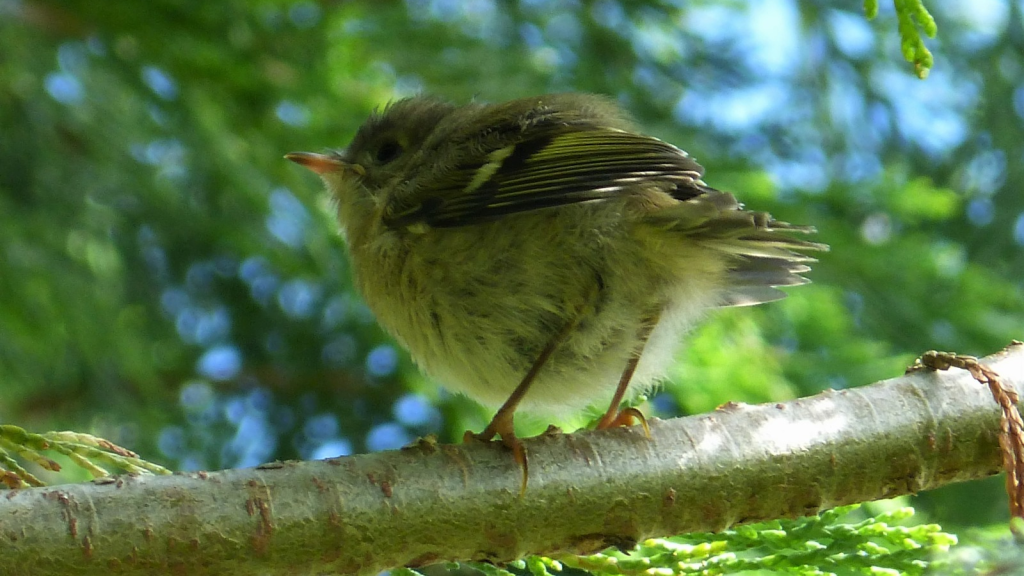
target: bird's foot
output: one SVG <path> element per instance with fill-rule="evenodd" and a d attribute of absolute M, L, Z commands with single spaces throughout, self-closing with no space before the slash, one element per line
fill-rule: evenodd
<path fill-rule="evenodd" d="M 495 436 L 499 436 L 503 445 L 511 451 L 515 460 L 522 472 L 522 480 L 519 495 L 520 499 L 525 495 L 528 479 L 528 460 L 525 447 L 521 440 L 515 435 L 512 414 L 504 414 L 501 410 L 480 434 L 475 434 L 469 430 L 464 433 L 463 443 L 479 442 L 490 442 Z"/>
<path fill-rule="evenodd" d="M 599 430 L 622 426 L 633 426 L 639 423 L 643 428 L 646 437 L 651 439 L 650 429 L 645 416 L 640 410 L 634 407 L 628 407 L 621 409 L 610 409 L 598 422 L 595 428 Z"/>

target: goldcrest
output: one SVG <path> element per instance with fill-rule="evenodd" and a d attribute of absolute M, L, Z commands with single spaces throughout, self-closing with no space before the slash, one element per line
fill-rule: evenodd
<path fill-rule="evenodd" d="M 825 250 L 826 246 L 797 238 L 814 230 L 774 220 L 766 213 L 746 210 L 734 197 L 702 182 L 703 168 L 678 147 L 640 133 L 626 114 L 605 96 L 573 93 L 529 97 L 499 104 L 454 105 L 433 97 L 419 96 L 393 102 L 367 120 L 346 149 L 323 153 L 292 153 L 286 157 L 320 174 L 336 204 L 339 223 L 350 253 L 355 284 L 383 327 L 406 348 L 422 370 L 448 388 L 500 410 L 480 438 L 489 439 L 499 434 L 525 466 L 525 456 L 512 428 L 516 408 L 548 416 L 574 412 L 597 404 L 608 406 L 598 428 L 630 423 L 640 416 L 634 409 L 620 410 L 620 403 L 652 387 L 668 370 L 684 333 L 714 308 L 771 302 L 785 296 L 777 287 L 804 284 L 810 258 L 803 252 Z"/>

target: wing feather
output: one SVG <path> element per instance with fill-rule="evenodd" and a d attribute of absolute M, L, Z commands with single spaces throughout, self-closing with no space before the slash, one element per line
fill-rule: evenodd
<path fill-rule="evenodd" d="M 616 129 L 586 124 L 555 125 L 533 132 L 531 136 L 483 154 L 480 161 L 465 163 L 416 187 L 423 192 L 401 196 L 387 208 L 385 220 L 391 226 L 408 226 L 422 222 L 432 227 L 462 226 L 493 220 L 509 214 L 611 198 L 626 193 L 638 182 L 655 183 L 661 182 L 684 198 L 700 195 L 702 168 L 683 151 L 661 140 Z"/>

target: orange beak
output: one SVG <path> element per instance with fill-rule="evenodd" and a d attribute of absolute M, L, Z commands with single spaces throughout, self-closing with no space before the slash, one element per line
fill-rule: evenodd
<path fill-rule="evenodd" d="M 348 169 L 355 169 L 356 173 L 360 171 L 353 165 L 347 163 L 333 156 L 324 154 L 305 152 L 293 152 L 285 155 L 284 158 L 301 165 L 320 175 L 331 172 L 342 171 Z"/>

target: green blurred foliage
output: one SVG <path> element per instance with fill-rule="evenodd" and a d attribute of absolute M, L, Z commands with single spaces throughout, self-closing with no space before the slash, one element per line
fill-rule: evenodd
<path fill-rule="evenodd" d="M 669 385 L 649 403 L 658 415 L 706 411 L 726 401 L 773 401 L 895 376 L 919 353 L 932 347 L 986 355 L 1023 336 L 1024 172 L 1024 62 L 1019 4 L 1006 2 L 979 14 L 961 2 L 936 2 L 935 69 L 923 83 L 901 62 L 895 16 L 885 4 L 871 25 L 848 2 L 672 3 L 605 0 L 591 3 L 410 0 L 404 3 L 263 0 L 258 2 L 0 0 L 0 420 L 35 430 L 68 428 L 101 435 L 175 468 L 216 468 L 387 447 L 433 431 L 449 442 L 487 422 L 486 410 L 438 391 L 380 331 L 351 287 L 342 243 L 316 178 L 280 158 L 287 151 L 343 147 L 369 111 L 393 98 L 426 90 L 457 101 L 496 100 L 559 90 L 595 91 L 617 97 L 649 132 L 686 148 L 707 167 L 707 181 L 784 220 L 815 225 L 831 248 L 802 287 L 781 303 L 714 314 L 693 334 Z M 958 489 L 930 494 L 917 505 L 937 517 L 984 523 L 1000 519 L 1003 509 L 960 498 Z M 989 482 L 970 488 L 999 503 L 999 485 Z"/>

